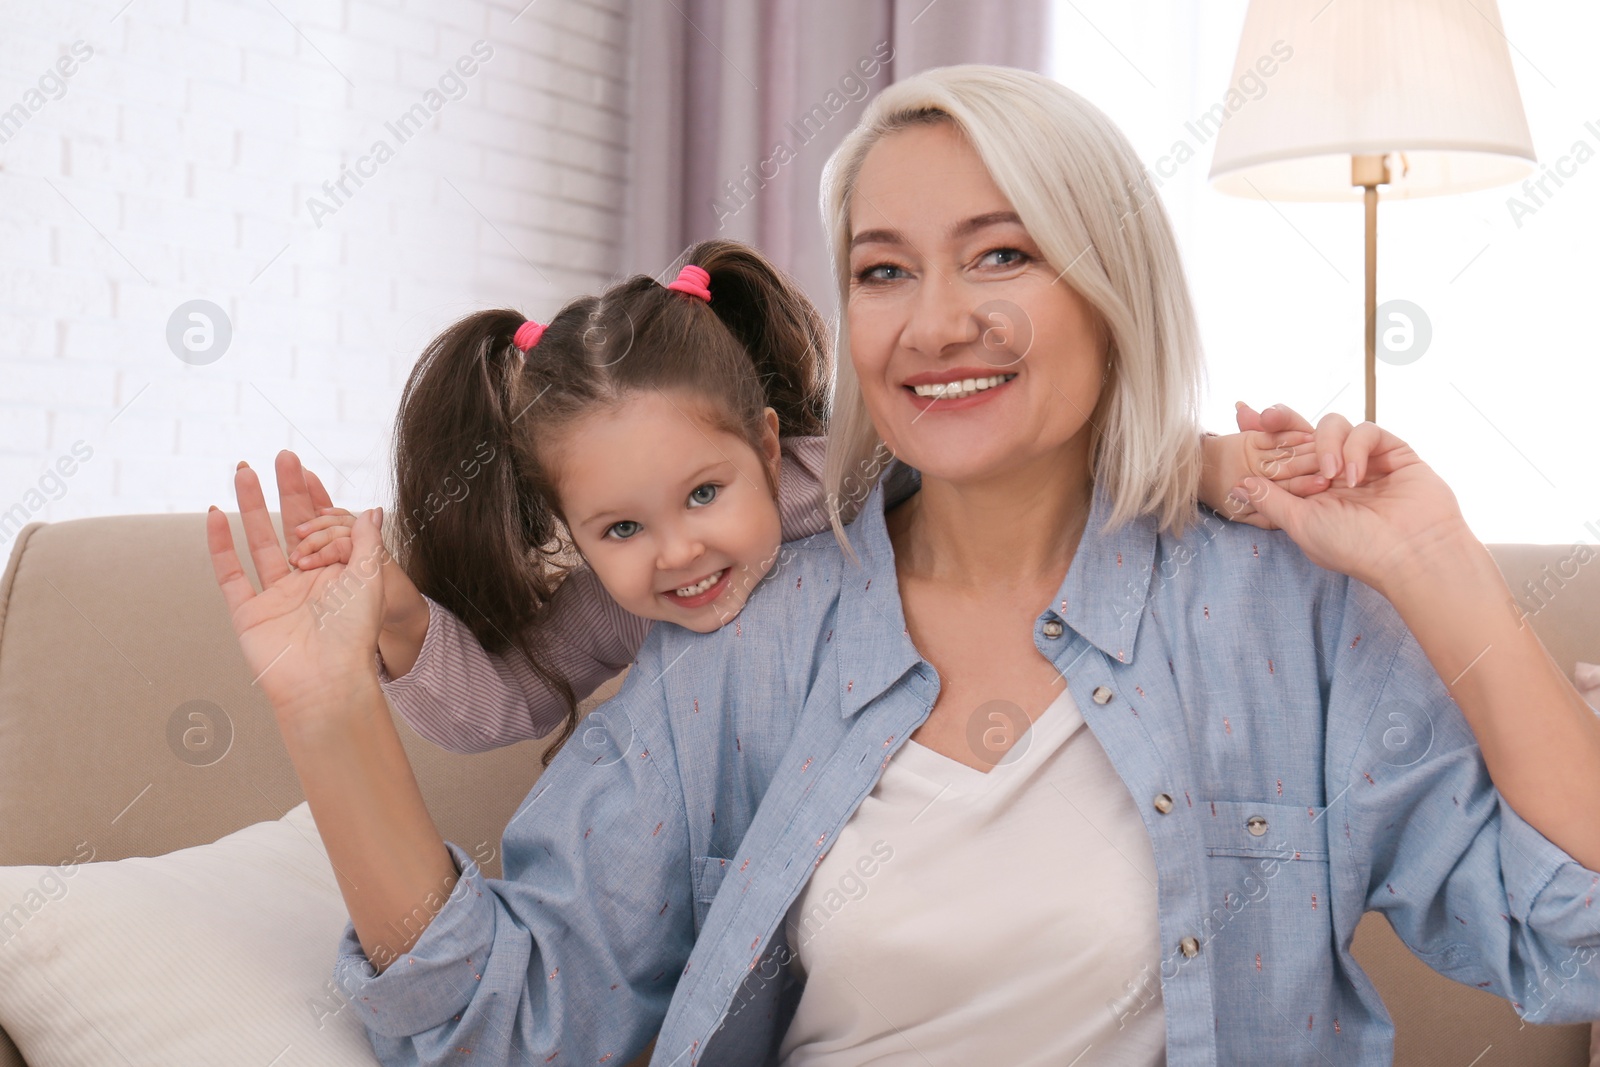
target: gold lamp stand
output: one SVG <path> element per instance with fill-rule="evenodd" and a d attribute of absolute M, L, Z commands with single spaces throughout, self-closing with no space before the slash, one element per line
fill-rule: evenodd
<path fill-rule="evenodd" d="M 1352 156 L 1352 185 L 1363 188 L 1365 217 L 1365 420 L 1376 422 L 1376 298 L 1378 185 L 1390 183 L 1390 174 L 1385 154 L 1358 154 Z"/>

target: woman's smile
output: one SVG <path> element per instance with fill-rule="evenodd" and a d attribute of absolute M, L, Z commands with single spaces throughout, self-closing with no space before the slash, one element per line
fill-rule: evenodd
<path fill-rule="evenodd" d="M 984 402 L 1005 391 L 1004 387 L 1017 377 L 1017 372 L 993 374 L 973 374 L 968 370 L 914 376 L 905 383 L 905 393 L 913 405 L 924 412 L 937 408 L 943 410 L 963 410 Z"/>

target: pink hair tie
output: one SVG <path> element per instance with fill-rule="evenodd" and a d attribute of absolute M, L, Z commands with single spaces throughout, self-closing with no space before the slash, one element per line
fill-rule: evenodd
<path fill-rule="evenodd" d="M 538 323 L 532 320 L 528 320 L 518 327 L 514 335 L 514 344 L 519 350 L 526 351 L 537 344 L 546 328 L 546 325 Z"/>
<path fill-rule="evenodd" d="M 699 298 L 709 303 L 711 295 L 708 286 L 710 278 L 709 273 L 699 266 L 688 264 L 683 267 L 675 280 L 665 288 L 685 293 Z"/>

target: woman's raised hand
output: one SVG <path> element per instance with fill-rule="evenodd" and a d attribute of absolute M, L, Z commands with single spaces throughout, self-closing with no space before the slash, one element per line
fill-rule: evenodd
<path fill-rule="evenodd" d="M 1323 492 L 1302 498 L 1285 491 L 1268 479 L 1252 475 L 1242 480 L 1243 496 L 1269 521 L 1286 532 L 1314 564 L 1355 577 L 1383 593 L 1416 569 L 1434 547 L 1458 545 L 1472 538 L 1452 490 L 1405 442 L 1371 421 L 1352 426 L 1342 415 L 1329 414 L 1320 419 L 1314 434 L 1322 472 L 1333 480 Z"/>
<path fill-rule="evenodd" d="M 248 545 L 262 588 L 258 593 L 242 569 L 225 513 L 214 507 L 207 514 L 207 538 L 213 565 L 247 664 L 281 718 L 326 704 L 328 695 L 362 674 L 372 675 L 383 606 L 382 582 L 376 581 L 385 551 L 380 538 L 381 509 L 361 515 L 351 530 L 351 563 L 337 563 L 308 572 L 291 568 L 274 532 L 259 481 L 254 471 L 242 462 L 235 475 L 235 489 Z M 293 453 L 280 453 L 277 464 L 280 477 L 280 512 L 287 530 L 313 506 L 305 483 L 281 476 L 299 468 Z M 287 534 L 292 548 L 299 541 L 292 532 Z"/>

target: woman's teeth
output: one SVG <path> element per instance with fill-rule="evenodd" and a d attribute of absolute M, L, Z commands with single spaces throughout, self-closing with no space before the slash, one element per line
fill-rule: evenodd
<path fill-rule="evenodd" d="M 691 597 L 704 592 L 713 586 L 723 575 L 725 569 L 718 571 L 692 586 L 683 587 L 675 590 L 676 595 L 683 597 Z"/>
<path fill-rule="evenodd" d="M 1015 377 L 1015 373 L 979 378 L 969 378 L 958 381 L 913 386 L 914 391 L 918 396 L 948 399 L 960 399 L 1003 383 Z"/>

